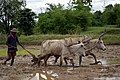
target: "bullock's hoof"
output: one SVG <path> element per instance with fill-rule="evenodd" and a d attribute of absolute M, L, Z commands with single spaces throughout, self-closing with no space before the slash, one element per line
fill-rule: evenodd
<path fill-rule="evenodd" d="M 102 62 L 100 61 L 98 61 L 94 63 L 89 64 L 92 65 L 96 65 L 100 63 L 102 66 Z"/>

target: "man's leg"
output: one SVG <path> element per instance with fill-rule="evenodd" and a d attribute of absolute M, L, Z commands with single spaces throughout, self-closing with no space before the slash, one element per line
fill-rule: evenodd
<path fill-rule="evenodd" d="M 12 66 L 13 65 L 15 56 L 12 56 L 12 58 L 10 66 Z"/>
<path fill-rule="evenodd" d="M 8 60 L 9 61 L 11 58 L 11 56 L 10 57 L 9 55 L 7 59 L 4 63 L 5 66 Z"/>
<path fill-rule="evenodd" d="M 10 66 L 12 66 L 14 62 L 14 59 L 16 55 L 16 52 L 12 52 L 14 53 L 11 53 L 12 58 Z"/>

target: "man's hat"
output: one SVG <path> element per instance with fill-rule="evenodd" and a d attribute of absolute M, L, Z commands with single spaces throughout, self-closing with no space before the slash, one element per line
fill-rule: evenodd
<path fill-rule="evenodd" d="M 18 32 L 16 28 L 11 29 L 13 30 L 9 30 L 12 32 Z"/>

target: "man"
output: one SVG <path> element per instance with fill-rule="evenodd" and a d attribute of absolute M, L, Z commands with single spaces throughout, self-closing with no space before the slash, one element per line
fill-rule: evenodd
<path fill-rule="evenodd" d="M 10 30 L 10 33 L 7 38 L 6 44 L 8 46 L 8 57 L 7 60 L 4 62 L 5 66 L 7 61 L 11 60 L 11 63 L 10 66 L 12 66 L 14 62 L 14 59 L 16 55 L 16 51 L 17 51 L 17 42 L 23 49 L 24 47 L 20 43 L 16 34 L 17 33 L 17 29 L 16 28 L 13 28 L 12 30 Z M 12 60 L 11 59 L 12 59 Z"/>

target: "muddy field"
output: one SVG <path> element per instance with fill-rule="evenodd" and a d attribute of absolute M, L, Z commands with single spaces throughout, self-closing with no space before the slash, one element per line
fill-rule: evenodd
<path fill-rule="evenodd" d="M 66 67 L 64 63 L 63 66 L 64 67 L 59 67 L 59 60 L 57 64 L 53 64 L 54 58 L 55 57 L 51 57 L 48 62 L 48 67 L 45 68 L 44 66 L 40 67 L 35 66 L 31 66 L 31 56 L 29 55 L 25 55 L 23 56 L 17 55 L 15 59 L 14 65 L 11 68 L 10 63 L 9 61 L 7 65 L 5 65 L 1 64 L 5 61 L 5 58 L 0 57 L 0 80 L 120 80 L 120 45 L 107 45 L 107 50 L 105 51 L 100 51 L 98 52 L 94 51 L 95 56 L 96 54 L 97 59 L 101 61 L 102 62 L 102 66 L 101 64 L 95 65 L 91 65 L 89 64 L 95 62 L 91 56 L 85 57 L 84 57 L 82 62 L 82 66 L 78 67 L 77 65 L 78 61 L 76 58 L 75 62 L 76 60 L 76 67 L 73 69 L 69 63 Z M 35 46 L 27 46 L 27 49 L 39 49 L 39 47 Z"/>

